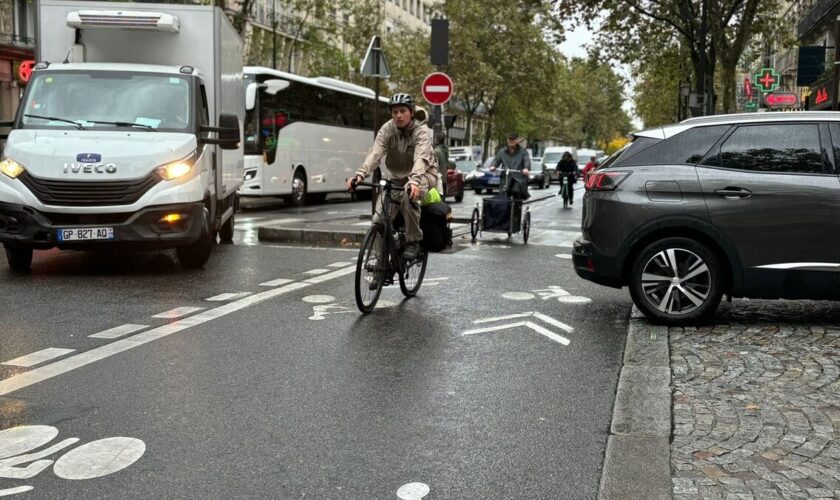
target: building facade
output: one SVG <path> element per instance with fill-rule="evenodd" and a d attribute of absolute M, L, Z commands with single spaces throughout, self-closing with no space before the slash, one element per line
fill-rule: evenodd
<path fill-rule="evenodd" d="M 20 97 L 21 83 L 18 78 L 17 69 L 21 62 L 32 59 L 34 55 L 35 32 L 34 13 L 34 0 L 0 0 L 0 121 L 12 119 L 17 109 Z"/>

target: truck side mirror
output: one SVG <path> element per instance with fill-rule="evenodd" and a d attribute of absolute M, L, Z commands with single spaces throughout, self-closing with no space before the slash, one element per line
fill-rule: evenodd
<path fill-rule="evenodd" d="M 207 144 L 216 144 L 225 150 L 234 150 L 239 148 L 240 144 L 240 131 L 239 120 L 237 116 L 233 114 L 223 113 L 219 115 L 219 127 L 201 126 L 201 132 L 214 132 L 218 134 L 216 139 L 205 138 L 202 141 Z"/>

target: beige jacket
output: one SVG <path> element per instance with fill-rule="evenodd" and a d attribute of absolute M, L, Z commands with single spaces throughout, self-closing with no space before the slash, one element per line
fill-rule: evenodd
<path fill-rule="evenodd" d="M 413 121 L 406 129 L 400 130 L 391 119 L 381 127 L 369 152 L 361 168 L 355 173 L 360 176 L 366 177 L 374 171 L 384 156 L 387 172 L 382 173 L 384 178 L 403 180 L 407 178 L 408 183 L 417 185 L 423 192 L 437 184 L 437 161 L 433 151 L 431 138 L 432 132 L 427 126 L 427 115 L 424 109 L 418 107 Z"/>

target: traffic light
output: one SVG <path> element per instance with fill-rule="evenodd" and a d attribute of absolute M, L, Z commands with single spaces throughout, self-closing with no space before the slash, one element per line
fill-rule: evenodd
<path fill-rule="evenodd" d="M 444 124 L 446 129 L 449 129 L 453 127 L 456 119 L 457 119 L 457 115 L 450 114 L 446 114 L 444 117 Z"/>

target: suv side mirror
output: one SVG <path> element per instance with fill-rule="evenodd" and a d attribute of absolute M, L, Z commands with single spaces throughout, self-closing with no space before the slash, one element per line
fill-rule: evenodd
<path fill-rule="evenodd" d="M 238 117 L 233 114 L 223 113 L 219 115 L 219 127 L 201 126 L 201 132 L 214 132 L 218 134 L 216 139 L 205 138 L 201 141 L 207 144 L 216 144 L 225 150 L 234 150 L 240 148 L 240 129 Z"/>

